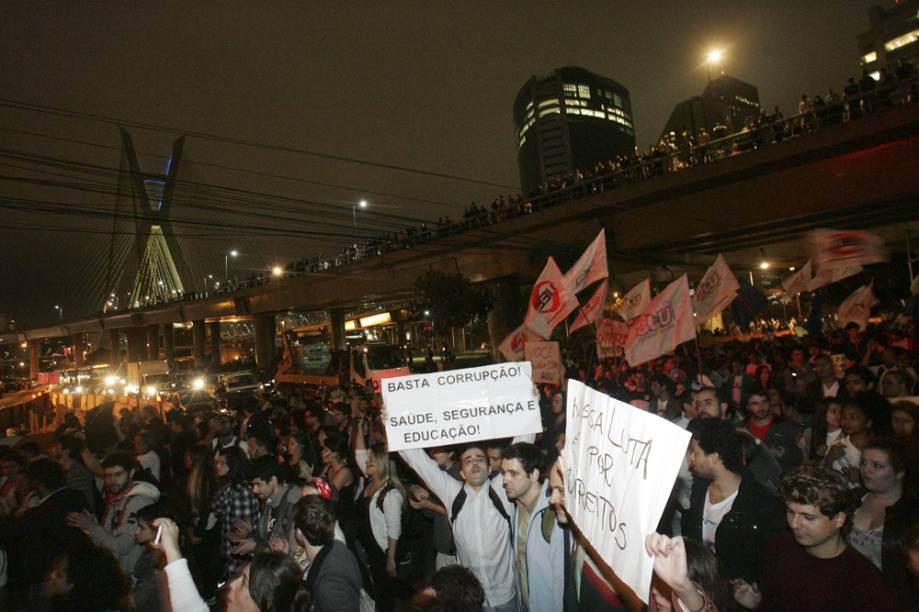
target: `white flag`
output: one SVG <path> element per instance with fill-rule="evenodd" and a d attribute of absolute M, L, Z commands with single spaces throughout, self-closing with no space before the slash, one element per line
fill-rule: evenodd
<path fill-rule="evenodd" d="M 812 279 L 812 263 L 810 258 L 803 267 L 792 275 L 784 279 L 782 283 L 786 296 L 790 298 L 809 290 L 809 286 Z"/>
<path fill-rule="evenodd" d="M 848 230 L 819 229 L 812 232 L 814 255 L 814 263 L 818 274 L 829 268 L 851 268 L 857 266 L 887 261 L 890 257 L 882 237 L 866 231 Z"/>
<path fill-rule="evenodd" d="M 735 297 L 739 288 L 738 281 L 723 257 L 719 254 L 712 266 L 708 270 L 695 288 L 693 298 L 693 306 L 699 323 L 704 323 L 727 307 Z"/>
<path fill-rule="evenodd" d="M 617 307 L 617 311 L 623 319 L 627 321 L 639 315 L 647 306 L 651 302 L 650 287 L 650 280 L 646 279 L 628 291 Z"/>
<path fill-rule="evenodd" d="M 815 291 L 822 287 L 839 281 L 859 273 L 863 271 L 862 266 L 858 265 L 853 267 L 837 268 L 832 268 L 824 269 L 813 277 L 807 287 L 808 291 Z"/>
<path fill-rule="evenodd" d="M 601 229 L 600 233 L 584 252 L 575 264 L 565 273 L 563 281 L 567 290 L 572 294 L 576 294 L 594 282 L 608 277 L 606 250 L 605 229 Z"/>
<path fill-rule="evenodd" d="M 865 330 L 870 314 L 870 308 L 879 302 L 873 294 L 873 282 L 866 286 L 864 285 L 855 290 L 839 307 L 837 313 L 838 325 L 843 326 L 849 322 L 854 322 L 858 323 L 861 329 Z"/>
<path fill-rule="evenodd" d="M 529 300 L 528 309 L 524 324 L 530 329 L 546 339 L 550 337 L 553 329 L 561 322 L 579 305 L 574 295 L 565 289 L 562 275 L 553 258 L 549 257 L 546 265 L 533 287 Z"/>
<path fill-rule="evenodd" d="M 536 341 L 541 339 L 536 333 L 528 329 L 525 324 L 522 324 L 509 334 L 498 347 L 500 354 L 508 361 L 523 361 L 525 356 L 525 347 L 530 340 Z"/>
<path fill-rule="evenodd" d="M 687 275 L 684 275 L 670 284 L 652 300 L 643 313 L 628 322 L 629 332 L 626 340 L 625 353 L 628 363 L 634 367 L 674 350 L 678 345 L 696 337 Z"/>
<path fill-rule="evenodd" d="M 590 299 L 582 305 L 574 322 L 569 328 L 569 333 L 572 333 L 578 329 L 589 325 L 598 320 L 603 313 L 603 309 L 605 304 L 608 291 L 608 283 L 605 279 L 599 286 Z"/>

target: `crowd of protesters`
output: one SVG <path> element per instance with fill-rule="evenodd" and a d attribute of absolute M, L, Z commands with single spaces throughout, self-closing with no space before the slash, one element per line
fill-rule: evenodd
<path fill-rule="evenodd" d="M 864 71 L 859 79 L 850 77 L 841 94 L 831 89 L 823 96 L 802 94 L 796 115 L 786 118 L 777 104 L 771 112 L 765 109 L 732 129 L 724 122 L 717 120 L 710 131 L 703 127 L 694 133 L 684 129 L 667 133 L 643 152 L 637 149 L 630 154 L 599 162 L 591 168 L 579 168 L 569 175 L 548 180 L 528 193 L 498 196 L 487 206 L 472 203 L 463 210 L 461 219 L 454 221 L 448 215 L 439 218 L 433 226 L 423 223 L 345 246 L 339 254 L 330 257 L 321 254 L 294 261 L 283 269 L 283 276 L 314 274 L 390 252 L 413 248 L 431 241 L 522 216 L 575 199 L 752 151 L 829 126 L 852 121 L 896 105 L 912 104 L 919 96 L 915 66 L 901 58 L 892 73 L 882 68 L 876 78 Z M 147 308 L 172 302 L 202 299 L 213 293 L 225 293 L 266 284 L 279 277 L 269 267 L 262 271 L 250 274 L 242 281 L 230 281 L 207 292 L 181 292 L 174 296 L 148 300 L 136 307 Z"/>
<path fill-rule="evenodd" d="M 595 611 L 637 609 L 640 605 L 572 526 L 564 501 L 565 390 L 547 384 L 539 388 L 544 428 L 538 436 L 389 453 L 380 398 L 361 388 L 290 387 L 270 395 L 240 399 L 225 411 L 203 405 L 129 408 L 106 403 L 84 414 L 71 414 L 49 440 L 31 439 L 13 449 L 0 446 L 0 535 L 3 607 L 34 610 L 311 610 Z M 678 351 L 633 369 L 621 359 L 597 359 L 565 350 L 568 376 L 689 430 L 692 440 L 658 529 L 644 542 L 655 568 L 650 610 L 919 610 L 919 447 L 916 332 L 904 319 L 862 331 L 856 324 L 817 337 L 767 334 L 754 339 L 712 338 L 709 347 Z"/>

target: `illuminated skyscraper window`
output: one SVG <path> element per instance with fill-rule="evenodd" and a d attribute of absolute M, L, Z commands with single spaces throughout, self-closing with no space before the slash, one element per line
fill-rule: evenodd
<path fill-rule="evenodd" d="M 593 168 L 599 161 L 607 161 L 619 155 L 631 154 L 635 147 L 635 142 L 628 90 L 621 84 L 578 67 L 564 67 L 544 77 L 532 77 L 520 90 L 514 104 L 514 116 L 521 186 L 524 192 L 528 192 L 541 183 L 573 173 L 575 169 Z M 535 108 L 537 112 L 535 118 L 529 110 Z"/>

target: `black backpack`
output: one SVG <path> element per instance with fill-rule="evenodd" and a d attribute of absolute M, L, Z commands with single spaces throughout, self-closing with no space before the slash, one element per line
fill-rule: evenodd
<path fill-rule="evenodd" d="M 488 495 L 494 507 L 505 520 L 508 526 L 510 536 L 508 541 L 512 541 L 513 533 L 512 522 L 504 506 L 502 501 L 495 490 L 488 484 Z M 454 500 L 451 509 L 450 522 L 452 528 L 458 515 L 465 503 L 467 496 L 464 486 Z M 455 542 L 451 550 L 451 554 L 455 554 Z"/>
<path fill-rule="evenodd" d="M 415 510 L 404 502 L 401 517 L 401 523 L 402 527 L 401 534 L 397 542 L 396 553 L 396 560 L 399 579 L 404 580 L 415 578 L 419 569 L 416 563 L 418 544 L 424 533 L 424 519 L 420 512 Z M 381 490 L 376 502 L 379 509 L 382 513 L 386 495 L 392 490 L 396 488 L 394 484 L 389 482 Z"/>

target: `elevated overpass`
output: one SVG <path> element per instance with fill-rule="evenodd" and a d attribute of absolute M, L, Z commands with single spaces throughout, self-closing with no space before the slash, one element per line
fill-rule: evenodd
<path fill-rule="evenodd" d="M 563 266 L 571 263 L 602 227 L 607 230 L 610 273 L 621 275 L 662 266 L 702 271 L 715 252 L 725 252 L 733 265 L 765 248 L 781 250 L 784 257 L 801 257 L 794 240 L 815 227 L 860 228 L 896 227 L 898 232 L 919 220 L 919 103 L 886 109 L 851 122 L 826 127 L 745 153 L 634 182 L 623 181 L 611 190 L 606 179 L 594 179 L 551 197 L 556 202 L 527 214 L 316 273 L 280 277 L 265 284 L 196 301 L 178 302 L 131 312 L 118 312 L 2 336 L 4 342 L 39 341 L 46 338 L 104 332 L 116 333 L 130 331 L 183 322 L 194 322 L 196 326 L 241 318 L 261 318 L 272 325 L 274 314 L 292 309 L 340 311 L 409 295 L 419 274 L 428 269 L 459 272 L 479 283 L 511 278 L 524 283 L 536 277 L 550 254 Z"/>

